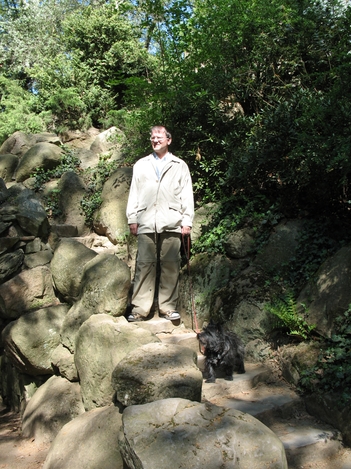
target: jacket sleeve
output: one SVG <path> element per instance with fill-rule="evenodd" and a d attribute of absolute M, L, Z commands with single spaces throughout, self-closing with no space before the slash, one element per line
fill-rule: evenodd
<path fill-rule="evenodd" d="M 194 215 L 194 201 L 192 181 L 190 173 L 188 166 L 184 162 L 184 172 L 182 190 L 181 195 L 182 201 L 183 213 L 182 226 L 187 226 L 192 227 Z"/>

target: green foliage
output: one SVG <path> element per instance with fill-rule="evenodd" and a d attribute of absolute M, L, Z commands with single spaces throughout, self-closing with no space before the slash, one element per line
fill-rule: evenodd
<path fill-rule="evenodd" d="M 101 195 L 101 191 L 97 191 L 99 192 L 92 192 L 88 195 L 85 195 L 81 201 L 81 207 L 85 217 L 85 222 L 88 226 L 92 225 L 92 223 L 94 219 L 94 215 L 101 205 L 102 201 Z"/>
<path fill-rule="evenodd" d="M 62 157 L 59 165 L 54 168 L 50 170 L 44 170 L 43 168 L 39 168 L 33 175 L 34 179 L 33 187 L 35 191 L 41 190 L 44 184 L 52 179 L 57 179 L 61 177 L 64 173 L 69 171 L 78 172 L 79 170 L 80 161 L 73 151 L 63 146 L 64 153 Z"/>
<path fill-rule="evenodd" d="M 235 195 L 221 200 L 221 202 L 214 205 L 213 211 L 208 218 L 208 224 L 203 227 L 203 231 L 201 237 L 194 242 L 193 251 L 195 252 L 221 253 L 225 252 L 225 245 L 230 234 L 235 231 L 244 227 L 250 227 L 255 230 L 257 237 L 257 245 L 253 246 L 253 251 L 257 249 L 259 244 L 269 229 L 277 224 L 281 215 L 274 206 L 270 206 L 269 200 L 263 196 L 250 198 L 241 192 Z M 263 226 L 266 231 L 261 231 Z"/>
<path fill-rule="evenodd" d="M 305 220 L 303 228 L 298 239 L 298 243 L 295 256 L 290 259 L 286 268 L 288 272 L 286 276 L 286 285 L 298 292 L 308 281 L 312 279 L 318 268 L 331 256 L 344 245 L 350 242 L 350 234 L 348 226 L 344 219 L 339 219 L 332 216 L 328 217 L 323 217 L 313 218 Z"/>
<path fill-rule="evenodd" d="M 282 298 L 277 297 L 270 303 L 265 303 L 265 310 L 272 314 L 279 319 L 280 325 L 288 329 L 288 335 L 297 336 L 303 339 L 307 339 L 316 326 L 307 324 L 305 320 L 299 313 L 295 298 L 291 292 L 286 292 Z"/>
<path fill-rule="evenodd" d="M 342 397 L 339 402 L 340 406 L 349 405 L 351 398 L 351 364 L 350 360 L 351 340 L 351 304 L 347 311 L 335 321 L 337 332 L 331 336 L 331 338 L 325 340 L 320 352 L 317 363 L 313 368 L 303 371 L 301 375 L 300 386 L 303 391 L 322 394 L 330 392 L 336 392 L 340 393 Z"/>
<path fill-rule="evenodd" d="M 36 133 L 46 130 L 45 116 L 36 114 L 34 111 L 36 98 L 28 92 L 22 89 L 17 81 L 8 79 L 0 75 L 0 113 L 1 117 L 0 122 L 0 143 L 7 139 L 10 135 L 16 131 L 22 131 L 26 133 Z"/>

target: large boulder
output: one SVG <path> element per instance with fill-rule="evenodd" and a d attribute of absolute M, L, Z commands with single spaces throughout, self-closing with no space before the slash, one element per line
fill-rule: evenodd
<path fill-rule="evenodd" d="M 48 442 L 52 442 L 63 426 L 81 414 L 85 412 L 81 398 L 79 383 L 72 383 L 61 377 L 57 376 L 52 376 L 41 386 L 37 390 L 29 402 L 23 415 L 22 422 L 22 433 L 25 438 L 35 438 L 36 443 Z"/>
<path fill-rule="evenodd" d="M 122 421 L 123 425 L 119 434 L 119 440 L 120 450 L 129 469 L 165 468 L 169 466 L 173 469 L 190 468 L 194 469 L 213 468 L 240 469 L 260 469 L 264 468 L 275 469 L 287 469 L 287 462 L 283 445 L 277 436 L 269 429 L 255 418 L 238 410 L 221 407 L 208 403 L 200 403 L 177 398 L 161 400 L 143 405 L 131 406 L 124 410 Z"/>
<path fill-rule="evenodd" d="M 228 256 L 232 258 L 243 258 L 247 256 L 253 248 L 254 244 L 254 233 L 252 229 L 248 228 L 244 228 L 234 232 L 229 235 L 225 244 L 225 251 Z"/>
<path fill-rule="evenodd" d="M 53 352 L 60 343 L 60 331 L 64 317 L 68 309 L 67 305 L 60 305 L 43 309 L 23 315 L 19 319 L 8 324 L 2 332 L 2 340 L 7 355 L 19 370 L 24 373 L 35 376 L 40 375 L 49 375 L 54 373 L 51 362 L 51 356 Z"/>
<path fill-rule="evenodd" d="M 30 134 L 26 134 L 20 131 L 17 131 L 4 141 L 0 148 L 0 154 L 2 155 L 6 154 L 10 154 L 22 156 L 36 143 L 36 139 L 34 135 Z"/>
<path fill-rule="evenodd" d="M 46 266 L 39 266 L 29 270 L 25 270 L 11 279 L 0 285 L 0 296 L 3 300 L 5 305 L 6 311 L 0 310 L 0 317 L 7 319 L 16 319 L 25 313 L 34 310 L 58 303 L 53 287 L 50 269 Z"/>
<path fill-rule="evenodd" d="M 124 133 L 120 130 L 113 126 L 105 131 L 97 135 L 94 140 L 90 147 L 90 150 L 97 154 L 104 155 L 108 154 L 113 160 L 118 160 L 122 158 L 122 151 L 123 145 L 126 141 Z"/>
<path fill-rule="evenodd" d="M 299 219 L 294 220 L 284 220 L 277 225 L 270 236 L 266 245 L 262 247 L 255 259 L 254 264 L 264 269 L 265 271 L 270 273 L 278 270 L 284 270 L 284 266 L 288 265 L 289 261 L 295 256 L 301 234 L 304 228 L 304 221 Z"/>
<path fill-rule="evenodd" d="M 50 227 L 46 212 L 44 208 L 32 190 L 23 188 L 21 185 L 14 185 L 9 189 L 6 200 L 0 207 L 0 220 L 3 222 L 17 222 L 23 232 L 37 237 L 46 238 L 50 230 Z"/>
<path fill-rule="evenodd" d="M 85 216 L 82 210 L 81 202 L 88 193 L 86 186 L 82 178 L 72 171 L 68 171 L 61 176 L 58 186 L 59 194 L 59 207 L 62 213 L 62 217 L 65 224 L 75 226 L 77 227 L 77 231 L 78 237 L 89 233 L 90 231 L 89 227 L 85 224 Z"/>
<path fill-rule="evenodd" d="M 50 170 L 59 165 L 62 157 L 62 150 L 55 144 L 44 142 L 40 142 L 32 146 L 22 157 L 16 171 L 16 182 L 22 182 L 29 178 L 37 169 Z"/>
<path fill-rule="evenodd" d="M 12 181 L 12 179 L 19 161 L 19 160 L 18 156 L 10 154 L 5 154 L 0 156 L 0 176 L 4 181 L 8 182 Z"/>
<path fill-rule="evenodd" d="M 72 307 L 67 314 L 61 331 L 62 339 L 62 343 L 73 352 L 75 347 L 75 340 L 79 327 L 92 315 L 106 313 L 116 317 L 124 315 L 126 311 L 128 294 L 131 284 L 130 271 L 127 265 L 115 256 L 115 255 L 104 253 L 98 255 L 85 264 L 82 278 L 81 295 L 79 299 Z"/>
<path fill-rule="evenodd" d="M 44 464 L 42 469 L 124 469 L 123 461 L 119 450 L 118 441 L 118 434 L 122 420 L 122 416 L 117 407 L 111 406 L 95 409 L 79 416 L 67 423 L 60 431 L 52 443 Z"/>
<path fill-rule="evenodd" d="M 329 337 L 337 331 L 335 320 L 348 310 L 351 300 L 351 246 L 345 246 L 328 259 L 323 263 L 314 277 L 301 292 L 297 300 L 297 306 L 304 305 L 301 309 L 301 314 L 304 315 L 308 324 L 316 326 L 316 331 L 325 337 Z"/>
<path fill-rule="evenodd" d="M 197 366 L 197 354 L 189 348 L 171 344 L 159 344 L 151 343 L 140 347 L 126 355 L 119 363 L 112 374 L 112 384 L 116 392 L 116 399 L 125 406 L 148 403 L 160 399 L 175 397 L 197 401 L 201 401 L 201 395 L 203 378 L 202 373 Z"/>
<path fill-rule="evenodd" d="M 55 287 L 66 301 L 71 302 L 78 299 L 81 289 L 81 284 L 84 271 L 84 266 L 95 257 L 97 256 L 97 253 L 83 245 L 83 244 L 71 238 L 62 239 L 55 250 L 53 258 L 51 262 L 51 271 Z"/>
<path fill-rule="evenodd" d="M 128 198 L 130 185 L 132 177 L 132 168 L 120 168 L 111 175 L 104 185 L 103 190 L 101 195 L 102 203 L 94 218 L 94 229 L 99 234 L 107 236 L 112 243 L 116 244 L 117 242 L 122 240 L 129 231 L 126 214 L 126 209 Z"/>
<path fill-rule="evenodd" d="M 80 377 L 81 391 L 85 408 L 89 410 L 95 407 L 102 407 L 112 403 L 114 396 L 114 390 L 112 385 L 111 376 L 113 371 L 120 361 L 130 352 L 142 345 L 152 343 L 157 343 L 161 341 L 152 333 L 134 324 L 129 324 L 124 317 L 114 318 L 105 314 L 98 314 L 90 317 L 80 328 L 76 340 L 75 363 Z"/>
<path fill-rule="evenodd" d="M 16 215 L 16 219 L 21 228 L 27 233 L 37 237 L 44 238 L 48 236 L 50 229 L 49 223 L 45 209 L 32 191 L 26 189 L 17 196 L 16 202 L 18 209 Z"/>

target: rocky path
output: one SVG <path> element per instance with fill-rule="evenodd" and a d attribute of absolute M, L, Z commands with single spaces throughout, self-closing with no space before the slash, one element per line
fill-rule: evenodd
<path fill-rule="evenodd" d="M 302 399 L 285 381 L 280 378 L 279 373 L 274 366 L 246 363 L 246 373 L 242 375 L 234 374 L 234 380 L 230 382 L 218 377 L 215 383 L 203 383 L 203 389 L 202 400 L 211 402 L 218 405 L 234 408 L 253 415 L 274 431 L 284 444 L 287 456 L 289 469 L 351 469 L 351 449 L 343 446 L 340 433 L 330 426 L 316 420 L 305 411 Z M 18 414 L 6 411 L 0 402 L 0 469 L 39 469 L 43 466 L 49 447 L 48 445 L 37 445 L 34 440 L 24 439 L 21 435 L 21 422 Z M 177 343 L 191 348 L 198 351 L 198 345 L 195 333 L 179 327 L 174 327 L 169 321 L 155 319 L 141 325 L 157 334 L 161 340 L 167 343 Z M 198 359 L 199 368 L 203 368 L 203 357 L 199 354 Z"/>
<path fill-rule="evenodd" d="M 246 373 L 242 375 L 234 374 L 234 381 L 227 381 L 220 377 L 216 379 L 216 383 L 203 383 L 202 400 L 222 406 L 231 407 L 252 415 L 262 422 L 278 435 L 285 447 L 289 469 L 351 469 L 351 448 L 344 448 L 340 432 L 331 426 L 318 421 L 306 412 L 301 397 L 280 376 L 279 371 L 273 362 L 264 366 L 259 364 L 246 363 Z M 180 328 L 169 333 L 158 334 L 164 342 L 178 343 L 188 346 L 198 352 L 198 345 L 195 333 Z M 202 356 L 198 354 L 198 366 L 203 369 L 204 361 Z"/>

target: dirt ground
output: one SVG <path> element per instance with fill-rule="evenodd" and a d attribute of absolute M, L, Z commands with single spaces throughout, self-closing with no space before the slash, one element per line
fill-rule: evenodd
<path fill-rule="evenodd" d="M 44 445 L 37 445 L 35 440 L 23 438 L 21 435 L 21 420 L 19 414 L 8 411 L 0 403 L 0 469 L 38 469 L 42 468 L 44 462 L 49 449 L 50 444 Z"/>

